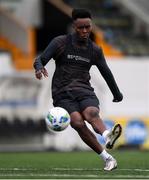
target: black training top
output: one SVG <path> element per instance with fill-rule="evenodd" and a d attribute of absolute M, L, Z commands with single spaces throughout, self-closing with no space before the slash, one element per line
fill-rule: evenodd
<path fill-rule="evenodd" d="M 34 65 L 34 69 L 38 70 L 44 67 L 49 61 L 52 57 L 55 61 L 56 65 L 56 69 L 53 77 L 52 84 L 52 95 L 53 97 L 58 94 L 58 93 L 63 92 L 66 90 L 79 89 L 89 89 L 93 91 L 93 89 L 90 84 L 89 79 L 90 81 L 90 76 L 89 71 L 92 65 L 96 65 L 109 87 L 114 97 L 115 97 L 119 96 L 120 92 L 113 76 L 107 64 L 103 54 L 102 49 L 89 39 L 86 41 L 81 41 L 77 36 L 75 33 L 67 35 L 59 36 L 53 39 L 45 50 L 40 56 L 36 58 Z"/>

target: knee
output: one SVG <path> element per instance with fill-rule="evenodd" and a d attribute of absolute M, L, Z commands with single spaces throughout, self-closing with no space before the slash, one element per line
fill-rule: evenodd
<path fill-rule="evenodd" d="M 83 113 L 85 120 L 90 123 L 94 120 L 101 118 L 99 116 L 99 109 L 97 108 L 87 108 Z"/>
<path fill-rule="evenodd" d="M 83 129 L 84 126 L 85 128 L 85 123 L 82 119 L 78 120 L 79 119 L 75 120 L 71 120 L 71 127 L 73 128 L 77 131 L 79 131 Z"/>

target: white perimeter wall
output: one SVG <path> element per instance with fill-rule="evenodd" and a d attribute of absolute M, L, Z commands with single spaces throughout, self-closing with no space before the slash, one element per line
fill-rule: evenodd
<path fill-rule="evenodd" d="M 123 94 L 124 98 L 122 102 L 118 103 L 113 103 L 112 100 L 113 97 L 107 86 L 101 77 L 98 78 L 99 74 L 97 70 L 92 69 L 92 80 L 99 98 L 100 100 L 100 94 L 102 91 L 101 102 L 102 106 L 103 104 L 103 110 L 104 116 L 114 115 L 123 116 L 149 116 L 149 58 L 126 58 L 122 60 L 120 60 L 112 59 L 108 61 L 107 62 L 113 74 L 120 89 Z M 100 82 L 103 86 L 101 91 L 100 89 Z M 101 83 L 100 81 L 101 78 Z"/>
<path fill-rule="evenodd" d="M 113 97 L 108 87 L 96 67 L 92 67 L 91 72 L 91 82 L 100 101 L 100 105 L 101 113 L 102 117 L 117 116 L 145 116 L 149 117 L 149 58 L 126 58 L 121 60 L 112 59 L 107 62 L 111 70 L 124 97 L 123 101 L 119 103 L 113 103 L 112 101 Z M 20 113 L 23 118 L 28 115 L 33 117 L 42 116 L 46 113 L 48 108 L 52 107 L 51 88 L 51 81 L 54 70 L 54 61 L 51 60 L 46 67 L 49 73 L 49 77 L 41 81 L 36 80 L 34 76 L 34 72 L 24 72 L 19 73 L 14 70 L 9 55 L 5 54 L 1 54 L 0 59 L 1 59 L 0 64 L 0 100 L 1 106 L 0 115 L 6 113 L 7 116 L 12 116 L 12 112 L 16 115 Z M 30 101 L 37 100 L 37 102 L 32 108 L 26 103 L 25 93 Z M 16 104 L 25 104 L 21 106 L 14 106 L 9 105 L 9 101 L 11 102 L 18 101 Z M 14 81 L 19 83 L 17 85 L 12 83 Z M 7 107 L 5 104 L 4 100 L 7 100 Z M 17 92 L 14 97 L 14 91 Z M 24 84 L 26 78 L 26 86 Z M 27 83 L 28 82 L 33 82 L 31 83 Z M 16 81 L 14 80 L 16 77 Z"/>

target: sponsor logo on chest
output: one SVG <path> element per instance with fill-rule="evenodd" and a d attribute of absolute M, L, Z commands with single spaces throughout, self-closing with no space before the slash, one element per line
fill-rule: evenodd
<path fill-rule="evenodd" d="M 76 55 L 68 54 L 67 57 L 67 59 L 69 59 L 77 61 L 83 61 L 89 63 L 90 61 L 90 59 L 80 56 Z"/>

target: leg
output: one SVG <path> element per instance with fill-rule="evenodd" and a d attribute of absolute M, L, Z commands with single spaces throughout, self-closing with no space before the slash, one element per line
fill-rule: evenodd
<path fill-rule="evenodd" d="M 121 135 L 122 129 L 121 125 L 120 124 L 116 124 L 111 131 L 105 129 L 107 128 L 105 126 L 99 115 L 99 111 L 98 108 L 94 107 L 90 106 L 92 107 L 88 107 L 83 111 L 83 115 L 87 122 L 91 124 L 96 133 L 98 133 L 102 135 L 106 143 L 105 142 L 106 148 L 111 149 L 112 149 L 116 141 L 119 137 Z"/>
<path fill-rule="evenodd" d="M 106 128 L 102 120 L 99 115 L 99 109 L 95 107 L 91 106 L 92 107 L 88 107 L 83 111 L 83 115 L 85 119 L 88 123 L 90 123 L 93 128 L 95 132 L 102 135 L 103 133 L 106 129 Z"/>
<path fill-rule="evenodd" d="M 70 114 L 71 118 L 71 125 L 78 133 L 83 141 L 99 155 L 100 155 L 100 157 L 104 160 L 106 164 L 104 168 L 104 170 L 109 171 L 110 171 L 116 168 L 117 167 L 117 163 L 115 159 L 108 153 L 104 150 L 103 149 L 102 147 L 98 142 L 95 136 L 86 125 L 80 113 L 78 112 L 74 112 Z"/>
<path fill-rule="evenodd" d="M 71 126 L 76 130 L 83 141 L 91 148 L 97 153 L 100 154 L 103 150 L 102 146 L 99 144 L 95 136 L 89 129 L 86 125 L 80 113 L 78 112 L 74 112 L 70 114 L 71 118 Z"/>
<path fill-rule="evenodd" d="M 121 134 L 121 129 L 119 129 L 119 125 L 116 125 L 112 131 L 111 132 L 107 130 L 103 122 L 99 116 L 99 112 L 98 108 L 94 107 L 90 106 L 92 107 L 88 107 L 83 111 L 83 115 L 87 122 L 91 124 L 96 133 L 98 133 L 102 135 L 106 132 L 106 147 L 110 149 L 112 148 L 115 142 L 115 140 L 120 136 L 116 136 Z M 113 170 L 113 169 L 117 168 L 117 163 L 115 159 L 109 154 L 104 150 L 103 151 L 100 155 L 102 157 L 106 164 L 104 168 L 104 170 L 109 171 Z M 118 135 L 117 133 L 118 131 Z"/>

